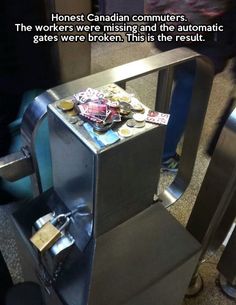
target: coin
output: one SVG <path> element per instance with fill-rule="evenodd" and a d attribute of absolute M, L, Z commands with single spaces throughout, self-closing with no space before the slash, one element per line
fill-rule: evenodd
<path fill-rule="evenodd" d="M 113 84 L 110 84 L 109 86 L 114 89 L 115 88 L 117 88 L 117 85 Z"/>
<path fill-rule="evenodd" d="M 106 86 L 108 90 L 116 92 L 120 89 L 116 86 L 118 85 L 112 84 L 108 84 L 110 85 Z"/>
<path fill-rule="evenodd" d="M 137 121 L 137 122 L 141 122 L 145 121 L 146 117 L 144 114 L 139 113 L 135 113 L 133 116 L 133 119 Z"/>
<path fill-rule="evenodd" d="M 77 112 L 73 109 L 69 111 L 67 111 L 67 115 L 71 116 L 74 117 L 72 116 L 77 116 Z"/>
<path fill-rule="evenodd" d="M 130 113 L 131 111 L 131 109 L 130 104 L 129 104 L 125 102 L 120 102 L 120 114 L 122 115 L 126 115 Z"/>
<path fill-rule="evenodd" d="M 120 136 L 125 138 L 128 137 L 132 136 L 132 130 L 129 129 L 124 127 L 121 127 L 118 131 L 118 133 Z"/>
<path fill-rule="evenodd" d="M 93 127 L 94 131 L 100 132 L 103 133 L 108 130 L 112 127 L 113 123 L 112 122 L 108 124 L 98 123 L 93 124 Z"/>
<path fill-rule="evenodd" d="M 72 124 L 76 124 L 79 120 L 79 118 L 75 116 L 68 118 L 68 121 Z"/>
<path fill-rule="evenodd" d="M 111 100 L 111 101 L 115 102 L 119 102 L 119 97 L 118 97 L 114 95 L 110 98 Z"/>
<path fill-rule="evenodd" d="M 80 119 L 79 119 L 76 124 L 76 126 L 82 126 L 84 123 L 84 121 Z"/>
<path fill-rule="evenodd" d="M 141 121 L 143 122 L 136 122 L 135 126 L 133 127 L 137 128 L 141 128 L 145 127 L 146 124 L 145 121 Z"/>
<path fill-rule="evenodd" d="M 140 112 L 142 112 L 144 109 L 142 105 L 140 104 L 133 104 L 131 107 L 133 111 Z"/>
<path fill-rule="evenodd" d="M 130 127 L 136 127 L 134 126 L 138 123 L 133 119 L 129 119 L 126 123 L 127 126 Z"/>
<path fill-rule="evenodd" d="M 138 99 L 134 98 L 132 98 L 131 102 L 131 106 L 132 110 L 139 112 L 143 111 L 144 109 L 144 108 L 141 103 L 140 103 Z"/>
<path fill-rule="evenodd" d="M 62 100 L 64 101 L 60 101 L 57 105 L 58 108 L 64 111 L 69 111 L 73 109 L 74 107 L 74 103 L 72 101 L 68 100 Z"/>
<path fill-rule="evenodd" d="M 133 114 L 131 111 L 130 113 L 126 115 L 122 115 L 122 118 L 128 120 L 129 119 L 133 119 Z"/>
<path fill-rule="evenodd" d="M 119 99 L 119 101 L 122 102 L 130 103 L 131 99 L 130 101 L 130 97 L 126 96 L 122 95 L 124 96 L 120 96 Z"/>

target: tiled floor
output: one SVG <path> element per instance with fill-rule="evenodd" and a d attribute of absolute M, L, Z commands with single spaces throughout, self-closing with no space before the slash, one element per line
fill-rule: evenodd
<path fill-rule="evenodd" d="M 184 225 L 188 218 L 206 170 L 209 160 L 205 153 L 205 149 L 206 145 L 215 123 L 218 117 L 230 91 L 231 85 L 231 78 L 228 69 L 215 78 L 211 96 L 206 120 L 193 177 L 190 187 L 179 201 L 175 205 L 170 208 L 171 213 Z M 92 46 L 92 72 L 96 72 L 138 59 L 152 55 L 157 51 L 151 46 L 146 43 L 138 44 L 133 43 L 113 44 L 107 44 L 97 44 Z M 218 254 L 206 262 L 201 267 L 201 273 L 203 277 L 205 286 L 203 292 L 198 296 L 194 298 L 185 300 L 183 304 L 190 305 L 213 305 L 224 304 L 226 305 L 235 304 L 235 302 L 225 297 L 215 284 L 217 276 L 216 266 Z M 14 279 L 17 283 L 21 278 L 21 271 L 13 234 L 10 223 L 6 216 L 5 212 L 0 211 L 0 246 L 7 261 Z M 154 100 L 155 89 L 156 85 L 156 75 L 150 75 L 143 78 L 128 83 L 129 90 L 136 93 L 141 99 L 145 103 L 151 106 Z M 165 173 L 162 179 L 162 185 L 168 183 L 172 177 Z"/>

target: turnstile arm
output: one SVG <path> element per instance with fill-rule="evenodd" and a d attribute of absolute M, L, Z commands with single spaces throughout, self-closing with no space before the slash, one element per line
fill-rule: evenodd
<path fill-rule="evenodd" d="M 31 155 L 30 154 L 27 150 L 26 148 L 22 148 L 21 151 L 16 152 L 0 158 L 0 177 L 1 177 L 11 182 L 15 181 L 24 177 L 30 175 L 34 172 Z"/>

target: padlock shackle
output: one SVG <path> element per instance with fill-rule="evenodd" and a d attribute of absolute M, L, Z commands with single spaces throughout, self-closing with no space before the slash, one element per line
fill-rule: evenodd
<path fill-rule="evenodd" d="M 59 229 L 61 233 L 67 226 L 68 226 L 70 222 L 70 218 L 68 217 L 66 217 L 66 221 Z"/>
<path fill-rule="evenodd" d="M 64 214 L 60 214 L 56 216 L 51 220 L 51 223 L 54 225 L 55 224 L 60 220 L 64 218 L 65 220 L 67 217 L 68 216 Z"/>
<path fill-rule="evenodd" d="M 62 219 L 66 220 L 65 221 L 65 223 L 59 228 L 58 229 L 60 232 L 64 230 L 69 223 L 70 221 L 70 217 L 69 217 L 65 214 L 60 214 L 58 215 L 53 219 L 50 221 L 52 225 L 54 225 Z"/>

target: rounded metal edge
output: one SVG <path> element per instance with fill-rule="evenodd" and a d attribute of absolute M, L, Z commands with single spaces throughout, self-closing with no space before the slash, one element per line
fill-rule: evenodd
<path fill-rule="evenodd" d="M 223 293 L 228 297 L 232 299 L 236 299 L 236 286 L 233 285 L 229 283 L 225 277 L 221 274 L 219 276 L 219 285 Z"/>
<path fill-rule="evenodd" d="M 199 293 L 203 290 L 204 284 L 203 280 L 200 274 L 198 272 L 192 279 L 185 295 L 185 297 L 189 297 L 188 298 L 196 296 Z"/>

